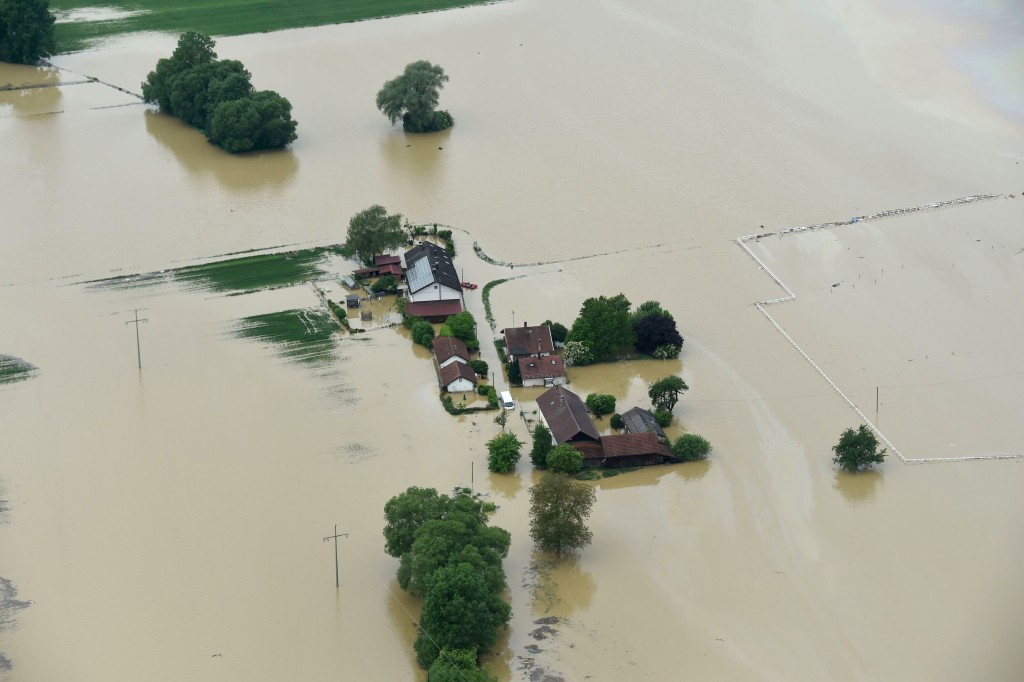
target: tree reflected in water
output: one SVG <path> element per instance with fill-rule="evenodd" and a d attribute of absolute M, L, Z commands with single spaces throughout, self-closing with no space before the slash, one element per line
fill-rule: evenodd
<path fill-rule="evenodd" d="M 876 470 L 866 471 L 851 474 L 841 470 L 836 472 L 833 488 L 837 490 L 852 504 L 860 504 L 873 497 L 879 484 L 882 480 L 882 473 Z"/>

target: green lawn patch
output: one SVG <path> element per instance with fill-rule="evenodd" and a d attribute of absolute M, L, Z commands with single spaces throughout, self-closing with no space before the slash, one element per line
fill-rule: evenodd
<path fill-rule="evenodd" d="M 112 8 L 143 12 L 116 20 L 63 23 L 56 25 L 55 36 L 58 52 L 69 52 L 84 49 L 93 41 L 118 34 L 142 31 L 161 31 L 179 33 L 186 30 L 196 30 L 212 36 L 228 36 L 331 24 L 483 4 L 494 0 L 107 0 L 51 0 L 50 9 L 55 12 L 90 7 Z"/>
<path fill-rule="evenodd" d="M 321 309 L 294 309 L 242 318 L 235 325 L 233 332 L 238 337 L 257 340 L 276 346 L 281 355 L 293 360 L 318 363 L 332 360 L 338 326 L 331 314 Z"/>
<path fill-rule="evenodd" d="M 33 376 L 39 370 L 35 366 L 19 358 L 5 355 L 0 355 L 0 385 L 14 383 L 25 380 Z"/>
<path fill-rule="evenodd" d="M 337 254 L 337 247 L 329 246 L 286 252 L 254 255 L 157 272 L 129 275 L 90 281 L 83 283 L 100 288 L 130 289 L 156 285 L 173 281 L 183 284 L 186 290 L 203 290 L 231 294 L 240 294 L 291 286 L 320 280 L 329 276 L 323 267 L 331 256 Z"/>

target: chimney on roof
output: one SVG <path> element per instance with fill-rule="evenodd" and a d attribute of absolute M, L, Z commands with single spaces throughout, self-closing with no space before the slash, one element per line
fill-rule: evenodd
<path fill-rule="evenodd" d="M 524 321 L 524 327 L 525 329 L 528 325 L 526 321 Z"/>

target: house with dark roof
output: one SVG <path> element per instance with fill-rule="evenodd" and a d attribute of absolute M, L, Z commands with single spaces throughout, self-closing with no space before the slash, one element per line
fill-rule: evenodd
<path fill-rule="evenodd" d="M 405 253 L 406 271 L 406 284 L 405 293 L 407 300 L 406 315 L 422 317 L 431 321 L 443 321 L 446 317 L 463 311 L 462 286 L 450 256 L 444 248 L 430 242 L 422 242 Z"/>
<path fill-rule="evenodd" d="M 504 336 L 506 349 L 511 360 L 515 361 L 522 357 L 542 357 L 554 353 L 554 343 L 552 338 L 550 326 L 544 325 L 529 327 L 525 322 L 523 327 L 506 328 L 501 331 Z"/>
<path fill-rule="evenodd" d="M 536 386 L 545 386 L 549 387 L 564 384 L 566 380 L 564 364 L 561 355 L 550 355 L 542 357 L 522 357 L 517 360 L 523 385 L 527 387 Z"/>
<path fill-rule="evenodd" d="M 405 275 L 401 262 L 401 257 L 396 255 L 375 255 L 373 266 L 358 269 L 352 272 L 355 275 L 361 277 L 373 277 L 387 275 L 391 275 L 401 282 Z"/>
<path fill-rule="evenodd" d="M 601 467 L 608 468 L 639 467 L 667 463 L 675 463 L 681 461 L 671 450 L 659 441 L 657 435 L 651 432 L 610 435 L 602 436 L 599 442 L 585 442 L 571 443 L 583 456 L 583 468 Z"/>
<path fill-rule="evenodd" d="M 440 381 L 445 391 L 452 393 L 457 392 L 461 392 L 474 391 L 477 381 L 476 373 L 467 364 L 460 362 L 452 362 L 439 370 Z"/>
<path fill-rule="evenodd" d="M 440 370 L 455 362 L 468 364 L 470 357 L 468 349 L 464 342 L 458 338 L 445 336 L 443 337 L 435 337 L 432 342 L 434 358 Z"/>
<path fill-rule="evenodd" d="M 656 434 L 659 440 L 663 442 L 666 440 L 665 432 L 651 412 L 642 408 L 635 407 L 619 415 L 622 420 L 625 432 L 631 434 L 649 432 Z"/>
<path fill-rule="evenodd" d="M 584 402 L 578 395 L 560 385 L 552 388 L 542 394 L 537 400 L 541 418 L 552 434 L 555 444 L 585 442 L 599 442 L 600 434 L 591 419 Z"/>

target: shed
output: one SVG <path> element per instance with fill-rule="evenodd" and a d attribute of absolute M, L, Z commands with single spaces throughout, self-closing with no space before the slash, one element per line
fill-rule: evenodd
<path fill-rule="evenodd" d="M 636 467 L 680 461 L 668 448 L 659 441 L 656 434 L 649 432 L 640 433 L 611 435 L 601 437 L 601 444 L 604 454 L 603 465 L 608 468 L 631 467 Z"/>
<path fill-rule="evenodd" d="M 360 296 L 356 294 L 346 295 L 346 304 L 348 308 L 360 308 Z"/>
<path fill-rule="evenodd" d="M 635 407 L 620 415 L 626 433 L 634 434 L 648 432 L 655 433 L 660 441 L 664 442 L 666 438 L 665 432 L 651 412 L 643 408 Z"/>

